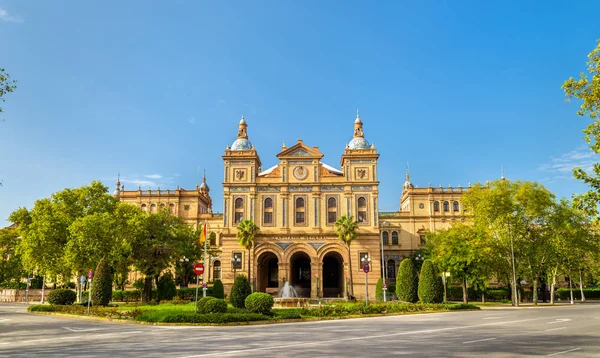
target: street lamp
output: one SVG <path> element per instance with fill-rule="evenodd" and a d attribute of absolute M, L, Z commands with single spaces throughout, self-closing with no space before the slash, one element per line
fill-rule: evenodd
<path fill-rule="evenodd" d="M 184 255 L 183 257 L 179 259 L 180 263 L 182 263 L 184 268 L 184 287 L 186 287 L 188 286 L 187 279 L 187 269 L 189 262 L 189 258 L 188 258 Z"/>
<path fill-rule="evenodd" d="M 386 270 L 387 266 L 385 263 L 384 252 L 383 245 L 384 247 L 383 238 L 383 232 L 381 232 L 381 260 L 382 270 L 383 282 L 382 286 L 383 290 L 383 298 L 385 303 L 386 301 L 387 284 L 386 281 L 387 277 Z M 388 221 L 384 221 L 380 223 L 382 227 L 391 225 Z"/>
<path fill-rule="evenodd" d="M 239 264 L 241 261 L 241 259 L 234 254 L 234 255 L 231 260 L 233 266 L 234 272 L 234 281 L 236 276 L 237 264 Z"/>
<path fill-rule="evenodd" d="M 365 279 L 366 297 L 366 303 L 368 306 L 368 273 L 370 269 L 371 258 L 367 256 L 366 256 L 362 258 L 361 261 L 363 264 L 363 270 L 365 273 Z"/>

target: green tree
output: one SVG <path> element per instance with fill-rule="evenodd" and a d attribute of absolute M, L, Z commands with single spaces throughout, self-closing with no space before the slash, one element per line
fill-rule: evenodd
<path fill-rule="evenodd" d="M 418 285 L 418 294 L 419 300 L 423 303 L 438 303 L 442 302 L 443 296 L 443 290 L 441 278 L 437 273 L 431 260 L 428 259 L 423 262 L 420 273 Z"/>
<path fill-rule="evenodd" d="M 245 308 L 245 300 L 251 293 L 251 289 L 250 284 L 247 278 L 243 275 L 238 275 L 235 279 L 229 296 L 229 300 L 232 305 L 237 308 Z"/>
<path fill-rule="evenodd" d="M 379 301 L 383 301 L 383 278 L 379 278 L 376 284 L 376 300 Z"/>
<path fill-rule="evenodd" d="M 26 272 L 23 268 L 20 258 L 16 251 L 18 245 L 20 240 L 17 230 L 11 227 L 0 229 L 0 288 L 8 288 L 17 287 L 21 281 L 22 278 L 27 276 Z"/>
<path fill-rule="evenodd" d="M 418 276 L 413 260 L 409 259 L 402 260 L 398 270 L 398 274 L 396 280 L 396 294 L 399 300 L 401 301 L 414 303 L 418 301 Z"/>
<path fill-rule="evenodd" d="M 585 73 L 581 72 L 578 80 L 571 77 L 564 82 L 562 86 L 568 99 L 575 98 L 582 101 L 577 114 L 583 117 L 587 116 L 591 119 L 591 123 L 583 130 L 586 141 L 594 153 L 600 154 L 600 40 L 598 40 L 598 44 L 588 56 L 589 61 L 587 63 L 590 78 Z M 581 180 L 590 186 L 590 190 L 586 193 L 575 196 L 574 201 L 577 206 L 588 214 L 597 218 L 599 213 L 598 208 L 600 201 L 600 164 L 596 163 L 593 167 L 593 174 L 585 171 L 581 168 L 574 168 L 574 177 Z"/>
<path fill-rule="evenodd" d="M 352 216 L 348 217 L 343 214 L 335 223 L 336 233 L 341 242 L 346 246 L 348 253 L 349 264 L 350 274 L 350 280 L 351 294 L 352 298 L 354 297 L 353 274 L 352 262 L 352 258 L 350 249 L 352 241 L 357 237 L 358 222 L 354 221 Z"/>
<path fill-rule="evenodd" d="M 248 280 L 250 281 L 251 277 L 250 275 L 251 271 L 250 258 L 250 251 L 253 246 L 255 239 L 255 235 L 257 235 L 259 231 L 259 227 L 254 224 L 252 220 L 247 219 L 240 222 L 237 228 L 237 232 L 236 236 L 238 240 L 238 244 L 247 250 L 248 250 L 247 260 L 248 270 Z"/>
<path fill-rule="evenodd" d="M 11 79 L 10 75 L 6 72 L 4 68 L 0 68 L 0 102 L 5 102 L 4 95 L 10 92 L 13 92 L 17 87 L 16 85 L 17 81 Z M 2 113 L 3 109 L 0 105 L 0 113 Z"/>
<path fill-rule="evenodd" d="M 96 268 L 92 283 L 91 292 L 91 299 L 92 305 L 97 306 L 108 306 L 112 297 L 112 275 L 111 270 L 106 260 L 103 257 L 98 264 Z"/>
<path fill-rule="evenodd" d="M 176 286 L 171 273 L 167 272 L 161 276 L 158 282 L 157 289 L 157 300 L 159 301 L 166 300 L 170 300 L 174 298 L 177 293 Z"/>
<path fill-rule="evenodd" d="M 223 284 L 221 280 L 218 279 L 214 281 L 213 288 L 213 295 L 215 298 L 224 299 L 224 288 Z"/>

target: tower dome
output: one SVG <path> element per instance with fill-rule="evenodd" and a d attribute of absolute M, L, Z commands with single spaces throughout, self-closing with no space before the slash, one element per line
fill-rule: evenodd
<path fill-rule="evenodd" d="M 231 146 L 230 150 L 235 151 L 247 150 L 251 150 L 253 147 L 252 143 L 248 140 L 247 129 L 247 124 L 245 120 L 243 114 L 238 126 L 238 134 L 236 139 Z"/>
<path fill-rule="evenodd" d="M 206 177 L 205 172 L 204 170 L 203 180 L 199 188 L 202 193 L 207 194 L 209 193 L 210 189 L 206 182 Z"/>
<path fill-rule="evenodd" d="M 348 144 L 348 148 L 352 150 L 365 149 L 370 149 L 370 145 L 368 141 L 364 137 L 363 124 L 360 118 L 358 110 L 357 109 L 357 114 L 356 118 L 354 122 L 354 135 L 352 140 Z"/>

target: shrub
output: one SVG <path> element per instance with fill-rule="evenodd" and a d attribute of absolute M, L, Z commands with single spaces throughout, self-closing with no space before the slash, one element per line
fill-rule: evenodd
<path fill-rule="evenodd" d="M 418 294 L 420 302 L 425 303 L 440 303 L 443 299 L 443 284 L 440 276 L 437 276 L 434 266 L 431 260 L 427 259 L 423 263 L 418 284 Z"/>
<path fill-rule="evenodd" d="M 376 300 L 379 301 L 383 301 L 383 287 L 382 289 L 383 282 L 383 278 L 379 278 L 376 284 Z"/>
<path fill-rule="evenodd" d="M 91 301 L 94 306 L 107 306 L 112 298 L 112 274 L 110 269 L 105 259 L 103 257 L 98 264 L 93 282 L 91 288 Z"/>
<path fill-rule="evenodd" d="M 76 292 L 69 289 L 57 289 L 50 292 L 47 297 L 48 302 L 53 305 L 72 305 L 75 301 L 77 296 Z"/>
<path fill-rule="evenodd" d="M 396 283 L 396 293 L 399 301 L 409 302 L 413 303 L 418 301 L 418 279 L 416 270 L 412 260 L 408 258 L 403 260 L 400 265 L 398 272 Z"/>
<path fill-rule="evenodd" d="M 235 279 L 234 284 L 233 284 L 229 298 L 230 302 L 234 307 L 241 308 L 245 307 L 245 298 L 251 294 L 251 290 L 249 282 L 245 275 L 238 275 Z"/>
<path fill-rule="evenodd" d="M 222 323 L 245 322 L 267 320 L 272 319 L 269 317 L 264 315 L 253 313 L 214 313 L 206 314 L 185 313 L 181 314 L 175 314 L 166 316 L 161 322 L 172 323 Z"/>
<path fill-rule="evenodd" d="M 198 313 L 204 314 L 213 313 L 225 313 L 227 310 L 227 303 L 222 299 L 215 298 L 215 297 L 208 296 L 201 299 L 197 301 L 197 307 Z"/>
<path fill-rule="evenodd" d="M 267 315 L 271 313 L 271 310 L 274 304 L 274 298 L 269 294 L 261 292 L 256 292 L 247 296 L 245 300 L 245 305 L 246 309 L 252 313 L 258 313 Z"/>
<path fill-rule="evenodd" d="M 224 299 L 224 288 L 221 280 L 215 280 L 214 284 L 213 285 L 212 295 L 217 298 L 222 299 Z"/>
<path fill-rule="evenodd" d="M 204 310 L 204 307 L 207 302 L 216 298 L 212 297 L 213 296 L 207 296 L 199 299 L 196 303 L 197 310 L 200 312 Z"/>
<path fill-rule="evenodd" d="M 583 288 L 585 299 L 600 299 L 600 288 Z M 570 300 L 570 292 L 568 288 L 560 288 L 555 291 L 561 300 Z M 581 299 L 581 295 L 579 287 L 573 287 L 573 295 L 574 299 Z"/>
<path fill-rule="evenodd" d="M 171 273 L 166 273 L 161 276 L 158 282 L 157 291 L 157 301 L 166 300 L 170 300 L 177 295 L 177 290 Z"/>
<path fill-rule="evenodd" d="M 300 319 L 301 317 L 301 310 L 299 309 L 275 309 L 271 311 L 273 312 L 276 319 Z"/>

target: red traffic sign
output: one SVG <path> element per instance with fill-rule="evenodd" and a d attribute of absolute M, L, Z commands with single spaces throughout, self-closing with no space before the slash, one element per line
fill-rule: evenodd
<path fill-rule="evenodd" d="M 363 271 L 366 273 L 368 273 L 370 271 L 370 267 L 369 264 L 365 264 L 363 267 Z"/>
<path fill-rule="evenodd" d="M 92 277 L 92 272 L 94 271 L 90 270 L 88 272 L 88 278 L 91 279 Z"/>
<path fill-rule="evenodd" d="M 203 263 L 195 263 L 193 269 L 195 274 L 198 275 L 202 275 L 204 272 L 204 267 Z"/>
<path fill-rule="evenodd" d="M 387 284 L 385 283 L 383 283 L 382 288 L 385 289 L 387 288 Z"/>

